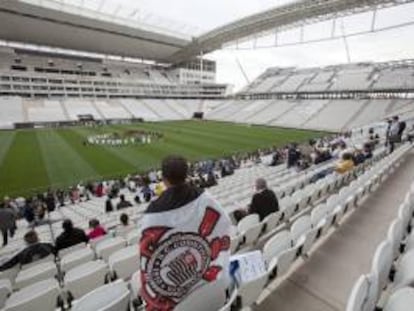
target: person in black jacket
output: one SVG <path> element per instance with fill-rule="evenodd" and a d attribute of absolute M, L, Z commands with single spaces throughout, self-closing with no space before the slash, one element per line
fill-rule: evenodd
<path fill-rule="evenodd" d="M 108 196 L 108 197 L 105 203 L 105 212 L 108 213 L 112 212 L 114 209 L 112 204 L 111 197 Z"/>
<path fill-rule="evenodd" d="M 52 254 L 55 255 L 56 253 L 55 248 L 49 243 L 43 243 L 39 242 L 39 239 L 37 234 L 33 229 L 25 234 L 24 239 L 27 245 L 26 247 L 0 266 L 0 271 L 8 270 L 19 264 L 22 265 L 30 264 L 31 263 L 44 258 Z"/>
<path fill-rule="evenodd" d="M 258 214 L 261 222 L 267 216 L 272 213 L 279 211 L 279 206 L 277 198 L 274 192 L 267 188 L 267 184 L 264 178 L 257 179 L 255 184 L 256 192 L 252 198 L 251 204 L 249 205 L 248 212 L 250 214 Z"/>
<path fill-rule="evenodd" d="M 83 230 L 74 227 L 72 221 L 69 219 L 65 219 L 62 225 L 64 232 L 59 235 L 56 240 L 56 249 L 57 251 L 82 243 L 87 243 L 89 240 L 88 236 L 87 236 Z"/>

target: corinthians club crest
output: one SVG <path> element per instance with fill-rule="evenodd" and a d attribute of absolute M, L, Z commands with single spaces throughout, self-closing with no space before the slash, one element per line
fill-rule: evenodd
<path fill-rule="evenodd" d="M 221 252 L 229 250 L 230 244 L 230 238 L 226 236 L 209 240 L 209 237 L 212 233 L 221 216 L 219 212 L 208 206 L 197 232 L 180 232 L 174 233 L 168 236 L 168 231 L 172 228 L 164 227 L 152 227 L 143 231 L 141 243 L 141 265 L 143 269 L 141 276 L 143 285 L 142 294 L 146 301 L 151 301 L 152 305 L 149 310 L 171 310 L 181 299 L 187 295 L 197 286 L 201 286 L 200 281 L 209 282 L 215 281 L 222 267 L 215 265 L 211 265 L 218 257 Z"/>

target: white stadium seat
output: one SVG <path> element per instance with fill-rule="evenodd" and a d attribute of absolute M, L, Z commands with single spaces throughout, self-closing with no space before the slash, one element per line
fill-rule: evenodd
<path fill-rule="evenodd" d="M 414 305 L 414 288 L 409 287 L 407 288 L 403 288 L 399 290 L 392 294 L 388 301 L 383 310 L 386 311 L 411 311 Z"/>
<path fill-rule="evenodd" d="M 12 285 L 9 279 L 0 279 L 0 308 L 3 308 L 4 305 L 6 300 L 8 297 L 12 292 Z"/>
<path fill-rule="evenodd" d="M 15 286 L 17 289 L 21 289 L 25 287 L 40 281 L 51 278 L 55 277 L 57 274 L 57 268 L 55 263 L 50 261 L 43 263 L 37 264 L 27 269 L 20 271 L 16 278 L 15 282 Z"/>
<path fill-rule="evenodd" d="M 68 271 L 73 268 L 84 263 L 94 260 L 95 256 L 94 252 L 88 247 L 83 247 L 81 248 L 73 251 L 63 256 L 60 263 L 62 272 L 63 271 Z"/>
<path fill-rule="evenodd" d="M 55 279 L 48 279 L 31 285 L 20 290 L 12 294 L 6 302 L 5 306 L 4 311 L 31 311 L 35 310 L 50 311 L 55 311 L 57 304 L 57 300 L 60 294 L 59 285 Z"/>
<path fill-rule="evenodd" d="M 78 266 L 70 270 L 65 274 L 64 281 L 65 289 L 76 299 L 78 299 L 84 295 L 100 286 L 104 285 L 106 279 L 109 271 L 106 263 L 100 260 L 92 261 Z"/>
<path fill-rule="evenodd" d="M 72 311 L 124 311 L 128 310 L 128 306 L 130 301 L 130 292 L 125 282 L 121 280 L 117 280 L 116 282 L 107 284 L 96 289 L 85 295 L 80 299 L 73 302 Z"/>
<path fill-rule="evenodd" d="M 138 246 L 130 246 L 113 253 L 108 260 L 109 267 L 112 274 L 118 278 L 126 280 L 130 278 L 134 272 L 138 271 L 140 267 L 140 262 Z"/>
<path fill-rule="evenodd" d="M 98 257 L 107 261 L 110 255 L 126 246 L 127 242 L 126 240 L 125 240 L 121 237 L 116 237 L 112 238 L 109 238 L 102 241 L 97 244 L 95 248 L 96 253 Z"/>

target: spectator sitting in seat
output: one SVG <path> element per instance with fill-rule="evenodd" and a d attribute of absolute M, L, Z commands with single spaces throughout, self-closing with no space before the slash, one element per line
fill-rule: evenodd
<path fill-rule="evenodd" d="M 262 178 L 256 179 L 255 186 L 256 192 L 253 196 L 250 204 L 248 210 L 249 214 L 258 214 L 261 222 L 267 216 L 272 213 L 279 211 L 279 206 L 277 198 L 275 194 L 272 190 L 268 189 L 266 180 Z"/>
<path fill-rule="evenodd" d="M 355 166 L 357 166 L 364 163 L 366 159 L 365 156 L 360 147 L 358 148 L 356 148 L 356 149 L 353 156 L 353 161 Z"/>
<path fill-rule="evenodd" d="M 123 213 L 123 214 L 120 215 L 120 225 L 117 226 L 116 231 L 116 235 L 121 237 L 126 238 L 127 234 L 132 231 L 136 227 L 132 224 L 130 224 L 128 215 Z"/>
<path fill-rule="evenodd" d="M 130 202 L 126 200 L 124 195 L 122 195 L 124 194 L 120 195 L 120 201 L 117 205 L 117 208 L 118 210 L 130 207 L 132 207 L 132 206 L 131 202 Z"/>
<path fill-rule="evenodd" d="M 87 235 L 90 240 L 92 240 L 103 236 L 107 234 L 106 230 L 100 225 L 99 220 L 95 219 L 91 219 L 89 222 L 89 227 L 91 230 Z"/>
<path fill-rule="evenodd" d="M 354 168 L 354 163 L 352 159 L 352 155 L 349 153 L 344 153 L 342 156 L 342 158 L 336 165 L 335 171 L 340 174 L 344 174 L 350 171 Z"/>
<path fill-rule="evenodd" d="M 22 265 L 26 265 L 46 257 L 52 254 L 55 254 L 55 250 L 53 246 L 49 243 L 43 243 L 39 242 L 39 239 L 37 234 L 33 229 L 24 235 L 24 240 L 28 246 L 0 266 L 0 272 L 11 268 L 19 264 Z"/>
<path fill-rule="evenodd" d="M 365 159 L 371 159 L 373 157 L 372 148 L 373 148 L 371 144 L 367 143 L 365 144 L 364 145 L 363 152 Z"/>
<path fill-rule="evenodd" d="M 243 209 L 237 210 L 233 213 L 234 219 L 238 222 L 246 216 L 250 214 L 257 214 L 261 222 L 265 218 L 270 214 L 279 211 L 279 206 L 277 198 L 275 194 L 272 190 L 268 189 L 266 180 L 262 178 L 258 178 L 255 183 L 255 189 L 256 191 L 252 198 L 251 202 L 247 209 Z"/>
<path fill-rule="evenodd" d="M 229 277 L 230 237 L 231 223 L 227 214 L 221 207 L 208 193 L 187 183 L 188 171 L 187 161 L 183 157 L 169 156 L 162 163 L 162 175 L 167 188 L 161 196 L 150 204 L 142 219 L 142 237 L 140 241 L 140 253 L 141 277 L 141 290 L 140 295 L 145 302 L 148 310 L 172 310 L 190 295 L 197 295 L 203 298 L 204 302 L 197 307 L 197 311 L 218 310 L 226 301 L 225 292 L 229 285 Z M 168 287 L 174 290 L 161 290 Z"/>
<path fill-rule="evenodd" d="M 74 227 L 72 221 L 69 219 L 65 219 L 62 224 L 62 227 L 64 231 L 57 237 L 55 246 L 57 251 L 82 243 L 87 243 L 89 240 L 88 236 L 87 236 L 83 230 Z"/>

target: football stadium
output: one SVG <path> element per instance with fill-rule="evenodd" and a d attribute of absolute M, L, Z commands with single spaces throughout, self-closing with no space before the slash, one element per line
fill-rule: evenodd
<path fill-rule="evenodd" d="M 4 0 L 0 2 L 0 229 L 3 243 L 0 249 L 0 311 L 234 311 L 238 310 L 291 311 L 414 311 L 414 78 L 414 0 L 220 0 L 201 1 L 179 0 Z"/>

